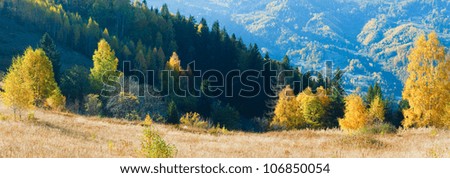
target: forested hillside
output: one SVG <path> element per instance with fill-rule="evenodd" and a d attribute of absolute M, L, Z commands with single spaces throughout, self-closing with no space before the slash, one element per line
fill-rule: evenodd
<path fill-rule="evenodd" d="M 23 52 L 26 47 L 30 46 L 36 46 L 43 34 L 43 32 L 33 27 L 27 27 L 27 24 L 18 23 L 11 18 L 1 15 L 0 18 L 0 23 L 2 24 L 2 28 L 0 28 L 0 41 L 0 71 L 6 71 L 9 66 L 11 65 L 11 61 L 13 57 Z M 92 64 L 91 60 L 87 57 L 79 52 L 74 50 L 62 43 L 57 42 L 57 49 L 61 52 L 61 56 L 64 60 L 62 67 L 63 69 L 67 69 L 74 65 L 82 65 L 88 67 L 90 67 Z"/>
<path fill-rule="evenodd" d="M 55 40 L 63 54 L 73 50 L 84 55 L 78 58 L 79 62 L 72 62 L 64 55 L 60 56 L 61 63 L 65 66 L 75 64 L 79 65 L 69 69 L 63 68 L 57 72 L 64 73 L 62 80 L 61 89 L 69 103 L 84 103 L 86 92 L 72 91 L 85 83 L 82 76 L 92 64 L 86 63 L 84 58 L 90 58 L 97 47 L 97 43 L 100 39 L 104 39 L 108 42 L 118 59 L 119 71 L 123 71 L 123 61 L 131 62 L 130 69 L 143 70 L 154 70 L 156 74 L 165 69 L 170 57 L 176 52 L 180 68 L 190 70 L 193 66 L 191 62 L 195 61 L 195 70 L 204 70 L 215 69 L 225 74 L 232 70 L 262 69 L 263 63 L 268 62 L 273 63 L 272 69 L 290 68 L 290 66 L 273 61 L 267 57 L 263 59 L 257 44 L 245 45 L 243 41 L 234 34 L 228 34 L 225 28 L 221 28 L 219 22 L 215 22 L 210 25 L 203 19 L 198 22 L 192 17 L 187 17 L 177 13 L 171 13 L 166 5 L 159 9 L 149 8 L 143 3 L 137 2 L 131 3 L 127 0 L 104 1 L 100 0 L 72 1 L 43 1 L 27 0 L 21 1 L 7 0 L 1 2 L 1 18 L 6 21 L 16 21 L 19 25 L 12 28 L 21 30 L 25 26 L 36 34 L 42 34 L 47 33 Z M 173 102 L 177 108 L 177 115 L 192 111 L 201 113 L 205 117 L 210 117 L 215 114 L 218 120 L 228 120 L 228 116 L 224 115 L 228 111 L 237 112 L 231 119 L 233 124 L 218 123 L 234 128 L 240 128 L 250 123 L 251 118 L 264 116 L 270 110 L 265 103 L 273 99 L 263 94 L 257 94 L 256 97 L 250 98 L 238 97 L 228 98 L 223 95 L 216 99 L 212 99 L 204 97 L 197 98 L 191 97 L 182 98 L 171 96 L 162 99 L 163 106 Z M 198 88 L 207 86 L 207 82 L 201 81 L 189 85 Z M 158 86 L 165 82 L 155 76 L 156 80 L 149 84 L 153 86 Z M 239 82 L 234 81 L 233 86 L 235 92 L 244 87 Z M 37 40 L 30 40 L 28 45 L 33 46 L 37 43 Z M 24 48 L 15 50 L 15 55 L 20 54 Z M 145 83 L 144 79 L 140 76 L 140 85 Z M 124 71 L 126 76 L 130 75 L 128 69 Z M 257 77 L 256 82 L 261 83 L 262 79 Z M 10 62 L 4 62 L 4 69 L 6 66 Z M 163 110 L 161 114 L 168 112 Z"/>
<path fill-rule="evenodd" d="M 306 70 L 323 67 L 324 61 L 330 60 L 342 69 L 347 68 L 344 84 L 346 90 L 352 90 L 356 87 L 361 87 L 365 90 L 376 81 L 382 84 L 384 93 L 400 98 L 404 83 L 407 75 L 406 71 L 408 52 L 414 46 L 414 42 L 420 35 L 434 31 L 439 34 L 440 41 L 446 46 L 450 45 L 450 35 L 449 31 L 450 1 L 446 0 L 309 0 L 229 0 L 225 1 L 211 0 L 173 0 L 169 1 L 161 0 L 148 1 L 149 6 L 160 6 L 166 2 L 171 8 L 178 9 L 183 13 L 212 20 L 218 19 L 233 32 L 241 34 L 246 41 L 250 40 L 259 44 L 260 48 L 278 58 L 287 54 L 292 59 L 292 63 Z"/>

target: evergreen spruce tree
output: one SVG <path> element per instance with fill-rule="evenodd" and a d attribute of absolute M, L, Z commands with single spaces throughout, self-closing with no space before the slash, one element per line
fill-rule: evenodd
<path fill-rule="evenodd" d="M 168 111 L 167 109 L 168 115 L 167 122 L 171 124 L 178 124 L 179 122 L 179 115 L 177 107 L 174 101 L 171 101 L 168 106 Z"/>
<path fill-rule="evenodd" d="M 60 83 L 60 72 L 61 68 L 60 55 L 59 51 L 57 49 L 55 44 L 53 40 L 48 33 L 45 33 L 41 39 L 38 47 L 44 50 L 44 51 L 46 55 L 49 59 L 51 61 L 54 75 L 55 79 L 57 83 Z"/>

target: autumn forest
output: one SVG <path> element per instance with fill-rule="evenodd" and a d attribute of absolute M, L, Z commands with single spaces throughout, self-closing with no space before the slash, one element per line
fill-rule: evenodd
<path fill-rule="evenodd" d="M 103 120 L 109 123 L 122 122 L 143 127 L 139 154 L 121 156 L 154 157 L 175 157 L 183 152 L 179 145 L 160 130 L 174 129 L 180 132 L 219 135 L 250 134 L 273 134 L 289 132 L 327 132 L 348 135 L 363 139 L 379 140 L 382 135 L 402 134 L 408 130 L 427 129 L 447 135 L 450 128 L 450 56 L 447 48 L 440 43 L 438 34 L 432 31 L 419 37 L 408 54 L 407 76 L 401 98 L 390 97 L 376 81 L 366 91 L 359 88 L 345 88 L 342 83 L 347 72 L 334 66 L 323 70 L 304 72 L 292 64 L 289 55 L 279 59 L 272 59 L 269 53 L 263 53 L 256 43 L 245 43 L 237 34 L 231 34 L 217 21 L 209 22 L 169 10 L 167 4 L 160 7 L 148 6 L 146 1 L 114 0 L 110 1 L 96 0 L 0 0 L 0 18 L 10 20 L 26 26 L 41 36 L 41 40 L 30 44 L 20 52 L 4 60 L 8 61 L 0 75 L 1 102 L 5 109 L 0 109 L 0 122 L 31 122 L 41 126 L 49 125 L 40 112 L 46 112 L 58 115 L 76 115 Z M 84 56 L 73 64 L 62 57 L 67 49 Z M 114 150 L 119 142 L 107 142 L 109 150 Z"/>

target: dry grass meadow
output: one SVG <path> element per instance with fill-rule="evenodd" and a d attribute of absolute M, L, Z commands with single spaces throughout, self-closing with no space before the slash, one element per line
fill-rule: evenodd
<path fill-rule="evenodd" d="M 413 158 L 424 157 L 450 157 L 450 131 L 431 129 L 423 129 L 401 130 L 397 134 L 377 135 L 351 135 L 338 130 L 317 131 L 309 130 L 257 133 L 232 132 L 225 135 L 214 135 L 192 129 L 185 129 L 172 126 L 155 124 L 154 126 L 168 143 L 175 145 L 178 151 L 175 157 L 208 157 L 212 158 L 223 157 L 253 158 L 280 157 L 294 157 L 298 158 L 321 157 L 339 158 L 344 157 L 359 158 L 374 157 L 378 158 L 403 157 Z M 0 120 L 0 157 L 15 158 L 43 157 L 48 158 L 81 158 L 142 157 L 139 152 L 143 128 L 138 123 L 109 119 L 81 116 L 69 114 L 48 112 L 39 110 L 35 112 L 36 121 L 18 121 L 13 119 L 11 110 L 0 104 L 0 112 L 2 116 Z"/>

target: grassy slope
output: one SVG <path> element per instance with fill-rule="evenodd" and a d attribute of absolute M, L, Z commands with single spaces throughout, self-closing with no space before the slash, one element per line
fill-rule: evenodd
<path fill-rule="evenodd" d="M 4 71 L 8 68 L 11 63 L 13 56 L 21 55 L 25 50 L 28 46 L 36 47 L 43 34 L 44 33 L 31 30 L 32 28 L 18 23 L 4 16 L 0 16 L 0 25 L 1 23 L 0 32 L 0 70 Z M 61 53 L 61 58 L 62 68 L 65 69 L 75 64 L 84 66 L 88 67 L 92 66 L 92 61 L 83 55 L 64 46 L 58 43 L 57 44 L 58 49 Z"/>
<path fill-rule="evenodd" d="M 303 130 L 299 131 L 272 132 L 263 134 L 234 132 L 228 135 L 220 135 L 220 136 L 180 129 L 173 126 L 155 124 L 155 126 L 166 141 L 176 146 L 178 150 L 176 157 L 450 157 L 450 131 L 441 131 L 430 129 L 424 129 L 401 131 L 397 134 L 376 136 L 368 135 L 351 136 L 338 130 L 320 131 Z M 34 122 L 16 121 L 11 119 L 0 121 L 0 157 L 139 157 L 140 141 L 142 134 L 142 127 L 136 123 L 110 119 L 90 118 L 71 114 L 55 113 L 38 110 L 34 112 L 38 120 Z M 11 111 L 1 104 L 0 111 L 4 115 L 10 115 Z"/>

